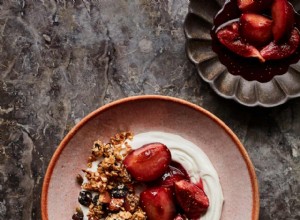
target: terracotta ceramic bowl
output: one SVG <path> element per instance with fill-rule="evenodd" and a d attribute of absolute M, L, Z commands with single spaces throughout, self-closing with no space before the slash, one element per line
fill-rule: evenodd
<path fill-rule="evenodd" d="M 97 139 L 108 141 L 111 136 L 121 131 L 131 131 L 135 134 L 143 132 L 154 131 L 160 131 L 173 133 L 179 135 L 201 147 L 203 151 L 207 154 L 213 164 L 219 175 L 225 200 L 221 220 L 258 220 L 259 210 L 259 197 L 257 180 L 254 168 L 245 149 L 236 136 L 222 121 L 212 114 L 196 105 L 180 99 L 161 96 L 139 96 L 126 98 L 106 105 L 91 113 L 73 128 L 63 140 L 55 152 L 51 160 L 44 180 L 41 203 L 43 220 L 70 219 L 76 207 L 79 205 L 77 199 L 79 194 L 80 188 L 75 180 L 77 175 L 86 165 L 92 144 Z"/>

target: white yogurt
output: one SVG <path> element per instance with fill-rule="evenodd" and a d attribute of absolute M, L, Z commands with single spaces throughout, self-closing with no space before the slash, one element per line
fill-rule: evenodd
<path fill-rule="evenodd" d="M 207 195 L 209 199 L 210 204 L 206 214 L 201 217 L 201 220 L 220 220 L 222 211 L 223 203 L 224 200 L 221 186 L 218 175 L 216 171 L 211 162 L 205 153 L 197 146 L 191 142 L 179 136 L 170 133 L 158 132 L 148 132 L 135 135 L 134 136 L 133 140 L 129 142 L 133 149 L 136 149 L 146 144 L 155 142 L 159 142 L 164 144 L 170 149 L 173 160 L 181 164 L 185 169 L 189 175 L 193 183 L 198 183 L 201 177 L 204 186 L 204 190 Z"/>
<path fill-rule="evenodd" d="M 158 132 L 149 132 L 145 133 L 141 133 L 134 136 L 132 141 L 128 141 L 132 148 L 136 149 L 146 144 L 155 142 L 159 142 L 164 144 L 168 147 L 171 152 L 172 160 L 178 162 L 184 167 L 193 183 L 199 183 L 200 178 L 203 180 L 204 190 L 209 199 L 209 207 L 206 213 L 201 218 L 201 220 L 220 220 L 222 211 L 223 203 L 224 200 L 221 185 L 216 171 L 211 162 L 205 153 L 197 146 L 191 142 L 179 136 L 170 133 Z M 87 220 L 87 216 L 88 210 L 85 206 L 81 206 L 84 214 L 84 220 Z M 92 168 L 88 169 L 95 172 L 97 168 L 99 161 L 98 162 L 94 162 Z"/>

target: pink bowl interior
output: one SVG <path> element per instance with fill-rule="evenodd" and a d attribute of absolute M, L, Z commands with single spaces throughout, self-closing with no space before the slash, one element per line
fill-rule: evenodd
<path fill-rule="evenodd" d="M 66 137 L 59 147 L 62 151 L 59 155 L 55 155 L 52 160 L 53 173 L 48 169 L 43 190 L 45 200 L 42 204 L 43 219 L 55 220 L 60 219 L 70 219 L 75 209 L 78 205 L 77 199 L 80 189 L 76 182 L 76 176 L 86 165 L 92 144 L 95 140 L 99 139 L 107 141 L 109 137 L 121 131 L 131 131 L 136 134 L 141 132 L 156 131 L 170 132 L 181 136 L 193 142 L 204 150 L 214 165 L 219 175 L 225 199 L 222 216 L 221 220 L 245 220 L 256 219 L 253 209 L 257 209 L 258 203 L 256 196 L 255 187 L 256 180 L 255 175 L 248 170 L 249 166 L 253 168 L 251 163 L 240 149 L 242 146 L 233 134 L 229 131 L 223 123 L 219 124 L 219 120 L 215 118 L 205 111 L 200 111 L 196 108 L 172 100 L 158 99 L 131 99 L 93 113 L 94 117 L 91 117 L 79 126 L 77 124 L 77 132 L 74 131 Z"/>

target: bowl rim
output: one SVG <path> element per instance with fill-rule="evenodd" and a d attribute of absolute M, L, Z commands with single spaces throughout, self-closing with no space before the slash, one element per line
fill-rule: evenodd
<path fill-rule="evenodd" d="M 259 216 L 260 201 L 259 200 L 259 193 L 257 177 L 255 171 L 255 169 L 249 156 L 246 150 L 238 138 L 235 134 L 223 121 L 213 114 L 207 110 L 197 105 L 182 99 L 169 96 L 157 95 L 140 95 L 138 96 L 132 96 L 124 98 L 108 103 L 97 109 L 93 111 L 86 116 L 77 124 L 73 127 L 63 139 L 58 146 L 53 155 L 50 161 L 44 177 L 42 188 L 41 201 L 41 212 L 42 220 L 48 220 L 48 212 L 47 208 L 48 200 L 48 192 L 50 180 L 57 161 L 58 161 L 60 155 L 63 150 L 75 134 L 88 122 L 103 112 L 109 109 L 118 105 L 132 102 L 136 101 L 147 100 L 158 100 L 180 104 L 197 111 L 203 114 L 212 120 L 222 128 L 229 136 L 235 144 L 244 160 L 251 180 L 252 192 L 253 199 L 252 202 L 252 220 L 258 220 Z"/>

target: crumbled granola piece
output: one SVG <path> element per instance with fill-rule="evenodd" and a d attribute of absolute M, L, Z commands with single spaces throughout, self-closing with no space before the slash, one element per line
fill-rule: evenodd
<path fill-rule="evenodd" d="M 146 220 L 147 218 L 146 214 L 140 207 L 131 215 L 133 216 L 129 219 L 132 220 Z"/>
<path fill-rule="evenodd" d="M 119 211 L 123 205 L 124 203 L 124 199 L 122 198 L 112 198 L 109 204 L 108 209 L 109 210 L 113 212 Z"/>
<path fill-rule="evenodd" d="M 99 141 L 95 141 L 93 146 L 92 149 L 92 156 L 95 158 L 99 158 L 103 156 L 103 144 L 102 142 L 98 140 Z"/>
<path fill-rule="evenodd" d="M 89 211 L 88 216 L 87 214 L 89 220 L 100 220 L 103 216 L 105 213 L 105 211 L 102 205 L 101 204 L 99 205 L 91 204 L 89 207 Z"/>
<path fill-rule="evenodd" d="M 121 144 L 125 142 L 127 139 L 132 140 L 133 138 L 133 134 L 130 132 L 123 132 L 119 134 L 117 134 L 113 137 L 111 137 L 110 142 L 115 145 Z"/>
<path fill-rule="evenodd" d="M 134 194 L 127 194 L 126 198 L 125 199 L 125 210 L 130 212 L 133 213 L 134 211 L 138 209 L 139 205 L 139 196 Z"/>
<path fill-rule="evenodd" d="M 104 204 L 110 203 L 111 199 L 110 193 L 107 191 L 103 192 L 105 193 L 100 193 L 99 198 L 100 199 L 98 199 L 100 203 L 106 203 Z"/>
<path fill-rule="evenodd" d="M 131 219 L 132 215 L 130 212 L 124 211 L 120 211 L 122 212 L 119 212 L 115 214 L 111 214 L 104 219 L 106 220 L 127 220 Z"/>
<path fill-rule="evenodd" d="M 102 219 L 111 220 L 146 220 L 146 215 L 139 206 L 139 196 L 134 194 L 134 185 L 135 181 L 133 180 L 123 164 L 123 159 L 132 151 L 131 147 L 126 140 L 132 140 L 133 136 L 131 132 L 123 132 L 110 138 L 110 142 L 106 144 L 100 141 L 95 141 L 92 147 L 92 153 L 88 160 L 88 167 L 91 168 L 94 161 L 99 163 L 96 171 L 94 173 L 90 170 L 83 170 L 87 181 L 82 184 L 82 189 L 98 193 L 94 197 L 92 202 L 89 207 L 88 220 L 98 220 Z"/>
<path fill-rule="evenodd" d="M 105 174 L 102 174 L 98 172 L 93 172 L 85 170 L 82 171 L 86 173 L 86 177 L 88 181 L 88 182 L 83 184 L 82 187 L 83 189 L 92 191 L 101 192 L 105 192 L 107 189 L 107 178 Z"/>

